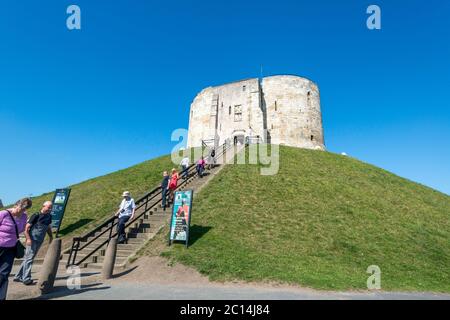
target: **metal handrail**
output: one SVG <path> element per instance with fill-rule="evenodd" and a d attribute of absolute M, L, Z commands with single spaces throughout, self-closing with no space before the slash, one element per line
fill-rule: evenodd
<path fill-rule="evenodd" d="M 184 179 L 178 186 L 177 184 L 177 189 L 179 189 L 186 184 L 187 184 L 187 180 L 190 178 L 189 175 L 190 172 L 188 171 L 195 171 L 190 169 L 195 169 L 196 171 L 196 163 L 192 164 L 186 169 L 188 172 L 188 179 Z M 129 227 L 130 225 L 134 223 L 142 217 L 146 213 L 145 211 L 131 221 L 127 222 L 127 223 L 125 226 L 125 228 Z M 219 153 L 218 157 L 222 156 L 225 152 L 230 146 L 224 149 L 223 146 L 224 148 L 225 144 L 218 148 L 222 149 L 221 150 Z M 111 236 L 114 237 L 117 235 L 117 231 L 116 233 Z M 154 207 L 153 205 L 150 209 Z M 158 192 L 161 193 L 162 193 L 162 191 Z"/>
<path fill-rule="evenodd" d="M 113 235 L 112 230 L 117 225 L 116 216 L 113 216 L 97 227 L 93 230 L 80 237 L 74 237 L 67 264 L 66 266 L 73 265 L 79 265 L 85 261 L 102 247 L 108 243 L 109 243 L 110 239 L 117 235 L 117 230 Z M 143 202 L 142 204 L 136 207 L 136 211 L 143 207 L 145 205 L 146 207 L 142 213 L 141 213 L 131 221 L 127 222 L 125 229 L 137 221 L 149 211 L 155 207 L 158 203 L 158 201 L 149 207 L 147 207 L 148 203 L 163 193 L 162 192 L 160 185 L 138 199 L 137 203 Z M 110 233 L 108 239 L 104 241 L 78 262 L 76 264 L 76 256 L 78 252 L 84 249 L 109 231 Z M 192 163 L 186 170 L 189 178 L 183 180 L 177 187 L 177 189 L 182 188 L 193 175 L 189 175 L 196 170 L 196 163 Z M 112 225 L 85 244 L 80 248 L 81 241 L 86 240 L 100 230 L 110 224 Z M 220 157 L 232 146 L 225 143 L 219 147 L 220 150 L 216 158 Z"/>
<path fill-rule="evenodd" d="M 107 225 L 113 220 L 115 219 L 114 215 L 113 217 L 109 218 L 99 226 L 83 235 L 82 236 L 74 237 L 74 239 L 78 239 L 82 240 L 86 239 L 90 237 L 98 231 L 100 230 Z M 136 202 L 136 205 L 140 203 L 150 196 L 150 195 L 155 192 L 160 188 L 158 187 L 155 188 L 149 192 L 148 192 L 143 196 L 139 198 Z M 136 210 L 140 209 L 147 201 L 142 204 L 136 207 Z"/>

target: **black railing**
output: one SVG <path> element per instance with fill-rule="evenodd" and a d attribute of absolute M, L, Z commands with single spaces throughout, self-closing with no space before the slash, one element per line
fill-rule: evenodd
<path fill-rule="evenodd" d="M 89 258 L 91 256 L 99 249 L 107 243 L 108 243 L 112 236 L 112 232 L 113 228 L 117 225 L 117 217 L 113 216 L 92 230 L 80 237 L 74 237 L 67 264 L 67 266 L 72 265 L 79 265 Z M 148 206 L 150 201 L 156 198 L 160 193 L 160 187 L 157 187 L 152 190 L 136 201 L 136 211 L 140 210 L 141 208 L 145 206 L 144 213 L 148 212 L 153 206 L 149 208 Z M 80 261 L 76 262 L 76 257 L 78 252 L 86 248 L 98 239 L 109 232 L 108 240 L 106 240 L 98 246 Z M 106 229 L 97 235 L 95 235 L 105 227 L 107 227 Z M 92 239 L 88 241 L 90 237 L 94 237 Z M 85 241 L 87 243 L 80 244 Z"/>
<path fill-rule="evenodd" d="M 262 143 L 262 138 L 258 135 L 256 136 L 247 136 L 245 139 L 245 143 L 246 145 L 251 144 L 258 144 Z"/>
<path fill-rule="evenodd" d="M 211 147 L 211 143 L 214 148 L 215 144 L 215 141 L 217 140 L 213 139 L 206 139 L 202 140 L 202 147 L 209 148 Z"/>
<path fill-rule="evenodd" d="M 78 266 L 88 259 L 104 246 L 109 243 L 110 239 L 117 236 L 117 231 L 113 233 L 114 228 L 117 224 L 117 217 L 113 216 L 97 227 L 80 237 L 74 237 L 66 266 L 76 265 Z M 162 191 L 159 185 L 136 201 L 136 212 L 141 209 L 144 208 L 142 212 L 130 221 L 125 224 L 125 229 L 138 221 L 146 214 L 157 205 L 159 204 L 159 200 L 153 203 L 153 199 L 161 199 L 162 195 Z M 193 177 L 197 172 L 196 163 L 192 163 L 186 170 L 188 176 L 185 180 L 181 178 L 176 190 L 183 188 L 187 184 L 189 179 Z M 109 233 L 107 238 L 90 251 L 88 254 L 78 261 L 77 260 L 77 253 L 83 250 L 107 233 Z M 221 150 L 216 154 L 216 158 L 222 157 L 231 145 L 224 144 L 218 148 Z M 181 173 L 181 177 L 183 177 L 184 170 Z M 105 228 L 102 232 L 99 231 Z M 92 236 L 92 239 L 88 241 Z M 83 244 L 82 242 L 87 242 Z"/>

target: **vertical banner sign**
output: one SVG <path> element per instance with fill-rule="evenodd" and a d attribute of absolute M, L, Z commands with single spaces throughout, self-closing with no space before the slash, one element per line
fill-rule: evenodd
<path fill-rule="evenodd" d="M 173 209 L 170 227 L 169 244 L 170 246 L 173 241 L 182 241 L 186 243 L 186 247 L 188 247 L 189 237 L 189 232 L 191 216 L 192 206 L 193 190 L 187 190 L 185 191 L 177 191 L 175 192 Z"/>
<path fill-rule="evenodd" d="M 52 229 L 56 229 L 56 233 L 55 237 L 57 237 L 62 221 L 67 204 L 70 194 L 71 189 L 67 188 L 65 189 L 57 189 L 55 192 L 53 200 L 53 206 L 51 214 L 52 218 Z"/>

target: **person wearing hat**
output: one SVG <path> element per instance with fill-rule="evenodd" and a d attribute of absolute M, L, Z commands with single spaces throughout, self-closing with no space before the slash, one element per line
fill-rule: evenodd
<path fill-rule="evenodd" d="M 117 227 L 118 237 L 118 243 L 121 244 L 126 243 L 125 225 L 128 221 L 133 219 L 135 212 L 136 206 L 134 200 L 131 196 L 129 190 L 122 193 L 123 199 L 118 210 L 115 215 L 119 219 Z"/>

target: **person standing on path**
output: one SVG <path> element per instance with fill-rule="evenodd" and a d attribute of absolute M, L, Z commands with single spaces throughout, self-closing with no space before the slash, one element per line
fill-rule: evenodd
<path fill-rule="evenodd" d="M 121 244 L 126 243 L 125 225 L 130 219 L 132 220 L 134 216 L 136 207 L 134 199 L 131 196 L 129 191 L 125 191 L 122 195 L 123 199 L 118 210 L 115 215 L 119 219 L 117 227 L 118 237 L 118 243 Z"/>
<path fill-rule="evenodd" d="M 189 157 L 185 156 L 182 160 L 180 164 L 182 168 L 182 175 L 185 181 L 187 178 L 188 174 L 187 170 L 189 166 L 190 162 Z"/>
<path fill-rule="evenodd" d="M 164 171 L 163 174 L 163 179 L 161 183 L 161 189 L 162 201 L 161 205 L 164 211 L 166 210 L 167 194 L 169 182 L 170 178 L 167 171 Z"/>
<path fill-rule="evenodd" d="M 40 211 L 32 215 L 25 227 L 25 234 L 30 241 L 27 241 L 24 259 L 19 270 L 15 276 L 14 281 L 22 282 L 23 284 L 28 285 L 32 284 L 31 273 L 33 261 L 44 241 L 46 232 L 49 236 L 49 241 L 51 244 L 53 237 L 51 226 L 52 219 L 51 215 L 52 207 L 52 201 L 45 201 Z"/>
<path fill-rule="evenodd" d="M 16 203 L 14 207 L 7 210 L 0 211 L 0 301 L 5 300 L 7 295 L 8 283 L 8 279 L 11 272 L 16 254 L 16 247 L 19 240 L 19 234 L 25 230 L 27 219 L 26 209 L 27 211 L 32 205 L 32 200 L 29 198 L 24 198 Z M 27 237 L 27 244 L 30 240 Z"/>

